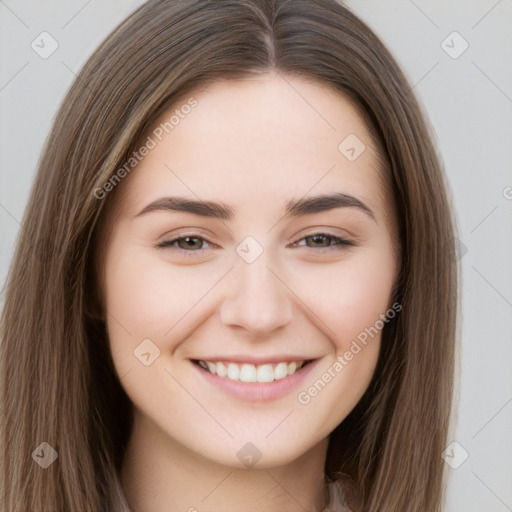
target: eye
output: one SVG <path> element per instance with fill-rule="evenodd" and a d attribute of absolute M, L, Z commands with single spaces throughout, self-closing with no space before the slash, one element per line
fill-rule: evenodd
<path fill-rule="evenodd" d="M 210 244 L 207 240 L 202 237 L 193 235 L 187 235 L 163 241 L 156 246 L 162 248 L 171 248 L 178 251 L 183 252 L 198 252 L 204 248 L 204 244 Z"/>
<path fill-rule="evenodd" d="M 341 250 L 348 246 L 352 246 L 356 245 L 351 241 L 332 235 L 324 233 L 314 233 L 316 234 L 308 235 L 292 245 L 305 245 L 309 248 L 328 249 Z M 308 241 L 312 241 L 312 245 L 308 245 Z M 301 244 L 302 241 L 306 241 L 306 244 Z"/>
<path fill-rule="evenodd" d="M 163 241 L 156 245 L 158 248 L 171 249 L 178 252 L 187 254 L 187 256 L 194 256 L 194 253 L 200 253 L 202 249 L 207 249 L 212 245 L 204 237 L 193 235 L 186 235 Z M 329 250 L 342 250 L 347 247 L 356 246 L 352 241 L 338 237 L 334 235 L 323 233 L 317 233 L 309 235 L 291 245 L 294 246 L 305 246 L 312 249 Z M 305 241 L 306 243 L 299 243 Z"/>

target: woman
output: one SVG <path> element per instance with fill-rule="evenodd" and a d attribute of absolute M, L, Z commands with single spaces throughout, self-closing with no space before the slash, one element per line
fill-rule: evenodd
<path fill-rule="evenodd" d="M 375 34 L 344 7 L 330 0 L 184 1 L 146 3 L 115 30 L 88 61 L 63 102 L 40 164 L 9 278 L 2 320 L 2 507 L 3 511 L 315 510 L 390 511 L 442 510 L 443 463 L 452 397 L 458 274 L 451 254 L 454 228 L 440 165 L 419 108 L 401 71 Z"/>

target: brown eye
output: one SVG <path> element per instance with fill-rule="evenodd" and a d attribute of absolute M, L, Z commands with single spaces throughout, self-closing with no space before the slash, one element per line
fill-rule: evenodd
<path fill-rule="evenodd" d="M 313 243 L 313 247 L 330 247 L 331 237 L 326 235 L 318 234 L 320 235 L 313 235 L 305 238 Z"/>
<path fill-rule="evenodd" d="M 305 239 L 306 244 L 297 243 L 297 245 L 304 245 L 309 248 L 331 249 L 342 249 L 347 246 L 354 246 L 354 243 L 348 240 L 332 235 L 322 233 L 318 233 L 304 237 L 300 242 Z"/>
<path fill-rule="evenodd" d="M 202 248 L 203 241 L 200 237 L 196 237 L 188 236 L 187 237 L 183 237 L 176 240 L 178 243 L 178 247 L 179 247 L 186 250 L 190 249 L 195 250 Z"/>
<path fill-rule="evenodd" d="M 204 244 L 208 242 L 204 238 L 197 236 L 182 236 L 170 240 L 166 240 L 158 244 L 157 247 L 162 248 L 171 248 L 179 251 L 190 252 L 195 252 L 200 250 L 204 248 Z"/>

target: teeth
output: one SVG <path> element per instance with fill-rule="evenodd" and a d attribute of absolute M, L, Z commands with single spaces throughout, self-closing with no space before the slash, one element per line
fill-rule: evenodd
<path fill-rule="evenodd" d="M 215 364 L 216 374 L 221 377 L 226 377 L 227 375 L 227 370 L 225 366 L 222 362 L 220 362 Z"/>
<path fill-rule="evenodd" d="M 261 364 L 263 365 L 243 364 L 240 365 L 232 362 L 217 362 L 217 363 L 201 360 L 198 363 L 201 367 L 213 374 L 216 374 L 221 377 L 243 382 L 254 382 L 267 383 L 282 379 L 290 375 L 292 375 L 304 365 L 304 361 L 295 362 L 282 362 L 275 364 Z"/>
<path fill-rule="evenodd" d="M 233 363 L 229 363 L 228 366 L 227 374 L 228 378 L 232 379 L 233 380 L 239 380 L 240 370 L 240 369 L 238 365 Z"/>
<path fill-rule="evenodd" d="M 255 382 L 258 380 L 257 377 L 257 372 L 255 366 L 251 364 L 243 364 L 240 371 L 239 380 L 243 382 Z"/>
<path fill-rule="evenodd" d="M 257 378 L 258 382 L 273 382 L 274 380 L 274 373 L 273 368 L 271 364 L 266 364 L 258 366 L 257 371 Z"/>
<path fill-rule="evenodd" d="M 282 362 L 277 365 L 276 366 L 274 370 L 274 378 L 275 380 L 279 380 L 287 376 L 288 374 L 288 366 L 286 362 Z"/>

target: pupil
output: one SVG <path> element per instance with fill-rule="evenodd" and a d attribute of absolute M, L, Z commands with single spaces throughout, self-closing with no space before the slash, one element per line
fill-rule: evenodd
<path fill-rule="evenodd" d="M 327 241 L 327 237 L 324 235 L 314 235 L 312 238 L 313 242 L 321 244 L 323 240 L 324 241 Z M 325 245 L 324 243 L 323 245 Z"/>
<path fill-rule="evenodd" d="M 188 245 L 188 248 L 194 248 L 194 245 L 195 245 L 197 249 L 198 242 L 200 243 L 198 238 L 194 237 L 185 237 L 183 240 L 186 245 Z M 194 244 L 194 240 L 196 243 Z"/>

